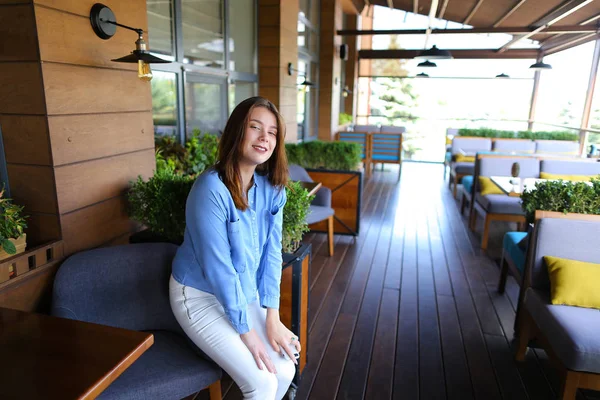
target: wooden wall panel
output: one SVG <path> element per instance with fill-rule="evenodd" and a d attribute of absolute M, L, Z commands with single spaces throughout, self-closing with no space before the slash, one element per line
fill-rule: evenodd
<path fill-rule="evenodd" d="M 154 147 L 146 150 L 74 164 L 58 167 L 55 170 L 57 195 L 60 214 L 64 214 L 123 194 L 139 174 L 146 179 L 152 175 L 155 167 L 154 158 Z"/>
<path fill-rule="evenodd" d="M 4 143 L 6 159 L 8 163 L 32 164 L 41 165 L 51 165 L 52 163 L 46 118 L 42 116 L 0 115 L 0 126 Z"/>
<path fill-rule="evenodd" d="M 54 187 L 54 177 L 52 167 L 46 166 L 38 166 L 22 164 L 7 164 L 8 173 L 11 190 L 11 195 L 17 204 L 21 205 L 25 208 L 25 212 L 35 212 L 52 214 L 57 212 L 56 194 Z"/>
<path fill-rule="evenodd" d="M 41 115 L 45 113 L 45 106 L 43 92 L 43 85 L 40 64 L 35 62 L 12 62 L 10 63 L 0 63 L 0 113 L 14 114 Z"/>
<path fill-rule="evenodd" d="M 111 8 L 116 18 L 119 23 L 137 28 L 141 28 L 147 32 L 146 0 L 102 0 L 101 3 Z M 61 10 L 88 18 L 91 9 L 94 4 L 99 2 L 96 0 L 32 0 L 37 5 L 41 5 Z M 90 25 L 90 33 L 94 35 L 91 30 Z M 118 31 L 124 28 L 117 28 Z"/>
<path fill-rule="evenodd" d="M 125 197 L 117 197 L 61 216 L 62 235 L 65 246 L 65 255 L 69 255 L 82 250 L 99 246 L 132 230 L 133 222 L 129 218 L 126 211 L 126 201 Z"/>
<path fill-rule="evenodd" d="M 145 112 L 119 113 L 107 115 L 103 114 L 84 115 L 50 116 L 48 122 L 54 165 L 60 165 L 136 151 L 143 149 L 153 148 L 154 143 L 152 114 L 149 110 Z"/>
<path fill-rule="evenodd" d="M 30 212 L 27 221 L 28 226 L 25 230 L 27 237 L 27 241 L 28 247 L 40 245 L 53 240 L 57 240 L 61 238 L 61 233 L 59 217 L 57 214 L 43 214 Z"/>
<path fill-rule="evenodd" d="M 116 34 L 109 40 L 104 40 L 91 33 L 89 17 L 80 16 L 44 7 L 36 6 L 35 13 L 39 35 L 40 54 L 43 61 L 49 61 L 82 65 L 107 67 L 116 69 L 137 70 L 137 64 L 127 63 L 117 63 L 110 60 L 129 54 L 135 47 L 137 33 L 124 29 L 117 29 Z"/>
<path fill-rule="evenodd" d="M 32 3 L 32 0 L 0 0 L 0 5 L 19 4 L 28 4 Z"/>
<path fill-rule="evenodd" d="M 39 56 L 37 43 L 35 21 L 32 7 L 28 4 L 11 6 L 4 6 L 0 13 L 0 61 L 32 61 L 39 60 Z"/>
<path fill-rule="evenodd" d="M 30 272 L 25 275 L 16 282 L 12 280 L 0 285 L 0 307 L 10 308 L 28 312 L 49 313 L 51 305 L 52 289 L 55 276 L 60 264 L 60 260 L 46 265 Z"/>
<path fill-rule="evenodd" d="M 138 111 L 147 111 L 152 109 L 150 83 L 142 81 L 137 78 L 137 72 L 49 63 L 44 63 L 42 66 L 48 115 Z"/>

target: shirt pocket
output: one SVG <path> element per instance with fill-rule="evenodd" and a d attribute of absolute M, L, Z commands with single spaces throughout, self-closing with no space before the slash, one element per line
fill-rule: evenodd
<path fill-rule="evenodd" d="M 267 210 L 266 215 L 267 226 L 268 228 L 267 235 L 266 239 L 269 240 L 275 227 L 275 221 L 279 214 L 283 212 L 283 208 L 281 208 L 277 206 L 273 206 L 271 210 Z"/>
<path fill-rule="evenodd" d="M 229 221 L 227 225 L 227 229 L 230 246 L 231 256 L 232 262 L 235 270 L 239 273 L 243 273 L 246 268 L 246 261 L 244 255 L 244 248 L 242 234 L 240 227 L 241 223 L 239 219 L 235 221 Z"/>

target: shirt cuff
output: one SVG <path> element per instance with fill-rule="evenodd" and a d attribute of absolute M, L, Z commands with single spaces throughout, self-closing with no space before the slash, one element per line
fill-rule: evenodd
<path fill-rule="evenodd" d="M 235 327 L 234 328 L 240 335 L 249 332 L 250 329 L 248 324 L 242 323 L 243 324 L 234 325 L 233 323 L 231 324 Z"/>
<path fill-rule="evenodd" d="M 279 296 L 275 296 L 263 295 L 265 296 L 260 296 L 260 300 L 262 308 L 268 308 L 279 309 L 280 302 L 280 298 Z"/>

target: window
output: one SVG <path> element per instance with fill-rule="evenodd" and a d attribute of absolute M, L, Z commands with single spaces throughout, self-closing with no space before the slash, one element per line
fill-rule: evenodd
<path fill-rule="evenodd" d="M 318 99 L 319 41 L 319 20 L 320 2 L 317 0 L 301 0 L 300 5 L 297 28 L 298 32 L 298 68 L 297 83 L 298 87 L 297 102 L 297 113 L 298 139 L 303 141 L 316 139 L 318 130 Z M 311 83 L 311 85 L 304 85 L 305 80 Z"/>
<path fill-rule="evenodd" d="M 152 91 L 152 101 L 154 128 L 155 135 L 177 135 L 177 81 L 176 74 L 167 72 L 154 71 L 151 83 Z"/>
<path fill-rule="evenodd" d="M 181 0 L 182 4 L 182 22 L 183 30 L 184 62 L 192 63 L 197 65 L 218 68 L 224 68 L 224 33 L 223 0 Z"/>
<path fill-rule="evenodd" d="M 156 64 L 152 65 L 154 76 L 152 83 L 154 133 L 161 135 L 174 134 L 182 141 L 196 128 L 206 132 L 216 133 L 223 130 L 227 117 L 236 105 L 246 98 L 255 96 L 257 92 L 256 0 L 147 0 L 148 32 L 150 51 L 172 60 L 172 64 Z"/>

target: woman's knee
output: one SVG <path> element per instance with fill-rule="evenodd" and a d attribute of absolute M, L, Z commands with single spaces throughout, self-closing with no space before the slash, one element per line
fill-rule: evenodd
<path fill-rule="evenodd" d="M 287 388 L 292 381 L 295 375 L 296 371 L 296 366 L 292 361 L 286 360 L 285 362 L 280 364 L 277 368 L 278 374 L 277 373 L 280 384 L 285 384 Z"/>
<path fill-rule="evenodd" d="M 260 373 L 255 376 L 245 384 L 240 387 L 245 399 L 254 399 L 258 400 L 275 399 L 278 387 L 278 379 L 276 375 L 264 370 L 264 373 Z"/>

